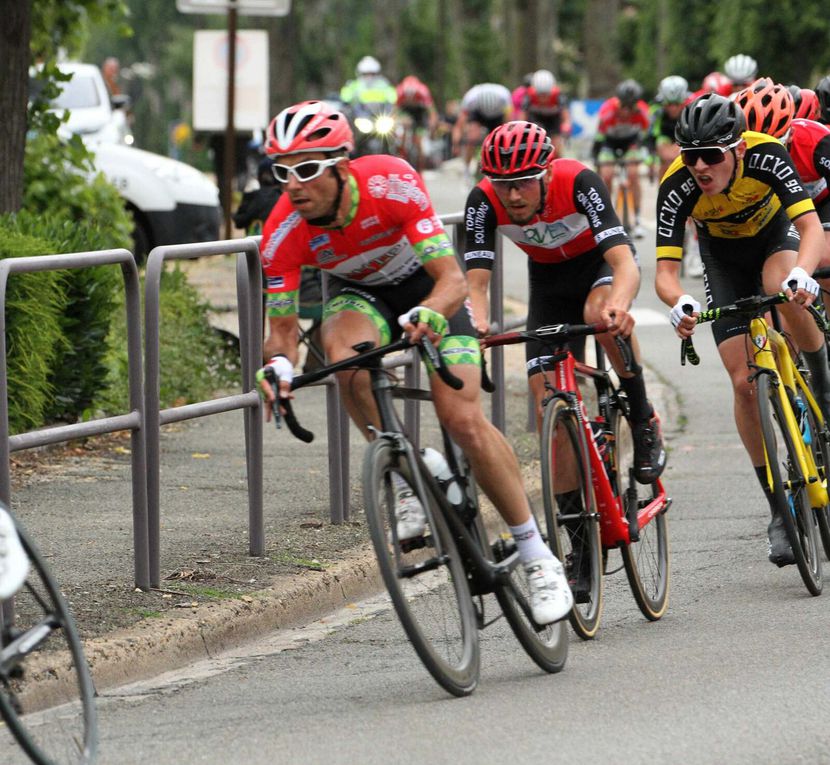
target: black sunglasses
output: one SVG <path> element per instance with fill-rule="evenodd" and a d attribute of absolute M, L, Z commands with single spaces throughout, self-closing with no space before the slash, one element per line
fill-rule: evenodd
<path fill-rule="evenodd" d="M 681 158 L 684 165 L 693 166 L 701 159 L 708 166 L 719 164 L 725 161 L 726 153 L 737 146 L 740 142 L 740 140 L 723 147 L 719 146 L 696 148 L 681 148 Z"/>

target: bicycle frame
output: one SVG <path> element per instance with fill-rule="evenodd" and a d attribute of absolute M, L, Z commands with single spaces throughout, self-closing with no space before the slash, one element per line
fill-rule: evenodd
<path fill-rule="evenodd" d="M 666 495 L 662 482 L 658 479 L 653 486 L 654 496 L 641 507 L 636 507 L 636 515 L 626 516 L 616 477 L 609 476 L 596 442 L 578 382 L 577 375 L 593 380 L 597 390 L 599 411 L 609 423 L 613 385 L 609 373 L 578 361 L 568 351 L 554 357 L 555 365 L 552 374 L 555 380 L 551 398 L 561 396 L 574 408 L 588 443 L 592 482 L 598 511 L 600 515 L 602 543 L 605 548 L 617 547 L 639 541 L 639 530 L 647 525 L 655 516 L 667 510 L 671 501 Z M 617 448 L 609 438 L 609 448 Z"/>
<path fill-rule="evenodd" d="M 784 414 L 787 428 L 790 432 L 796 449 L 802 474 L 806 481 L 806 489 L 812 508 L 821 508 L 830 503 L 827 488 L 827 479 L 820 478 L 812 452 L 806 447 L 787 392 L 794 394 L 798 382 L 807 399 L 805 403 L 812 411 L 820 428 L 824 428 L 824 419 L 810 389 L 806 384 L 793 360 L 787 340 L 782 333 L 769 325 L 763 316 L 752 318 L 750 325 L 750 335 L 754 349 L 754 366 L 758 368 L 755 374 L 771 374 L 778 383 L 776 386 Z M 772 486 L 772 478 L 765 444 L 765 457 L 768 485 Z"/>

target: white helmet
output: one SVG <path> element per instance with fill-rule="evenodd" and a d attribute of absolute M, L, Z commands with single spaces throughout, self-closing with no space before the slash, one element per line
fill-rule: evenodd
<path fill-rule="evenodd" d="M 758 66 L 755 59 L 745 54 L 737 54 L 727 59 L 724 65 L 724 73 L 731 79 L 733 83 L 739 85 L 744 84 L 748 84 L 755 80 L 758 72 Z"/>
<path fill-rule="evenodd" d="M 659 85 L 657 95 L 659 101 L 664 104 L 681 104 L 685 102 L 689 95 L 688 81 L 681 76 L 674 75 L 664 78 Z"/>
<path fill-rule="evenodd" d="M 530 86 L 538 93 L 544 95 L 551 93 L 556 84 L 556 80 L 553 74 L 549 70 L 541 69 L 534 72 L 531 78 Z"/>
<path fill-rule="evenodd" d="M 490 83 L 479 85 L 475 95 L 474 108 L 478 111 L 485 117 L 489 119 L 494 119 L 504 113 L 509 103 L 501 92 L 501 86 Z"/>
<path fill-rule="evenodd" d="M 366 55 L 358 63 L 356 67 L 356 75 L 379 74 L 381 71 L 381 64 L 376 58 Z"/>

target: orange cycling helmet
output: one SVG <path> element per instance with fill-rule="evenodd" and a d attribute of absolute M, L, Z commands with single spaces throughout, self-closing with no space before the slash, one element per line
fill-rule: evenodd
<path fill-rule="evenodd" d="M 791 124 L 795 109 L 792 95 L 786 86 L 774 83 L 768 78 L 762 78 L 757 80 L 736 95 L 735 100 L 744 113 L 748 130 L 765 133 L 777 138 L 784 136 Z"/>
<path fill-rule="evenodd" d="M 553 156 L 554 150 L 545 130 L 536 124 L 525 121 L 511 121 L 496 128 L 488 134 L 483 143 L 481 154 L 481 172 L 488 177 L 507 180 L 535 175 L 545 170 Z"/>
<path fill-rule="evenodd" d="M 353 134 L 345 115 L 321 101 L 305 101 L 282 110 L 271 122 L 268 128 L 264 149 L 266 154 L 270 157 L 308 152 L 350 152 L 354 146 Z"/>

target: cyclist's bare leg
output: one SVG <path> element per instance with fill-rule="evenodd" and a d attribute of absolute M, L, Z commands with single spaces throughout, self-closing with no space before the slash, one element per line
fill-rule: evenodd
<path fill-rule="evenodd" d="M 765 458 L 760 428 L 760 423 L 755 383 L 748 380 L 747 357 L 752 358 L 748 333 L 725 339 L 718 347 L 719 354 L 732 383 L 734 400 L 733 404 L 734 416 L 738 432 L 742 442 L 750 457 L 753 466 L 764 465 Z"/>
<path fill-rule="evenodd" d="M 641 208 L 641 197 L 642 195 L 639 176 L 640 162 L 626 162 L 626 173 L 634 204 L 634 215 L 638 220 Z"/>
<path fill-rule="evenodd" d="M 584 311 L 584 321 L 590 324 L 597 323 L 602 321 L 601 311 L 611 292 L 611 285 L 601 285 L 591 290 L 586 301 Z M 619 377 L 624 378 L 632 377 L 633 373 L 625 371 L 624 361 L 613 336 L 607 332 L 596 336 L 611 364 Z M 630 339 L 635 361 L 640 363 L 640 350 L 636 336 L 632 332 Z"/>
<path fill-rule="evenodd" d="M 322 326 L 322 340 L 328 364 L 332 363 L 357 355 L 352 346 L 365 341 L 373 341 L 377 346 L 380 342 L 380 334 L 377 328 L 368 317 L 356 311 L 343 310 L 326 319 Z M 379 426 L 379 417 L 371 389 L 369 373 L 365 371 L 346 370 L 337 374 L 342 401 L 350 417 L 366 438 L 370 440 L 371 435 L 368 425 Z"/>
<path fill-rule="evenodd" d="M 613 195 L 614 178 L 615 170 L 615 163 L 602 163 L 598 165 L 598 173 L 608 189 L 609 194 Z"/>
<path fill-rule="evenodd" d="M 530 520 L 530 511 L 517 458 L 504 436 L 484 415 L 480 398 L 481 370 L 476 364 L 458 364 L 451 367 L 452 373 L 463 380 L 465 386 L 460 390 L 456 391 L 448 387 L 433 373 L 430 378 L 435 408 L 438 418 L 468 459 L 478 484 L 494 505 L 509 526 L 518 526 Z"/>
<path fill-rule="evenodd" d="M 564 155 L 565 142 L 564 137 L 560 134 L 552 135 L 551 139 L 555 152 L 554 157 L 563 157 Z"/>

